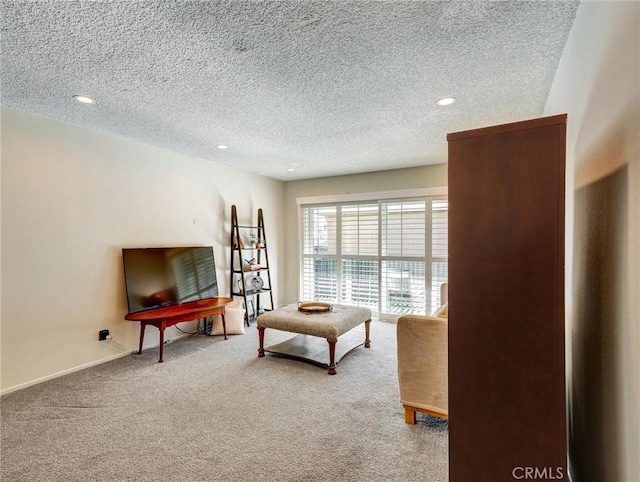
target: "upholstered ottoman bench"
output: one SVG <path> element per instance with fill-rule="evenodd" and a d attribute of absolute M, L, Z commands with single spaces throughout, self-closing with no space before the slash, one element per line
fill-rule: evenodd
<path fill-rule="evenodd" d="M 257 319 L 257 326 L 259 334 L 259 342 L 258 357 L 264 357 L 265 351 L 267 352 L 294 358 L 328 367 L 328 375 L 336 375 L 336 366 L 340 359 L 356 347 L 363 344 L 366 348 L 370 347 L 370 332 L 371 310 L 367 308 L 355 307 L 343 305 L 333 305 L 333 311 L 313 313 L 299 312 L 297 304 L 292 304 L 261 314 Z M 264 348 L 264 337 L 266 328 L 296 333 L 300 335 L 279 344 Z M 345 334 L 362 323 L 365 323 L 365 336 L 356 340 L 351 336 L 348 340 L 341 338 L 336 353 L 336 345 L 340 336 Z M 329 350 L 329 361 L 328 365 L 318 358 L 326 358 L 326 346 L 321 338 L 327 339 Z M 318 346 L 318 340 L 324 346 Z"/>

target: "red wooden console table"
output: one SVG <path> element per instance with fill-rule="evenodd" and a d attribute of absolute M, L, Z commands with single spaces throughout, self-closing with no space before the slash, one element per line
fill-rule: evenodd
<path fill-rule="evenodd" d="M 159 362 L 163 362 L 164 332 L 166 328 L 182 322 L 191 321 L 213 315 L 221 315 L 223 327 L 224 339 L 227 340 L 225 314 L 225 306 L 233 301 L 232 298 L 222 297 L 217 297 L 164 307 L 149 310 L 125 315 L 125 319 L 140 322 L 140 338 L 138 355 L 142 352 L 143 341 L 145 329 L 147 325 L 152 325 L 158 328 L 160 332 Z"/>

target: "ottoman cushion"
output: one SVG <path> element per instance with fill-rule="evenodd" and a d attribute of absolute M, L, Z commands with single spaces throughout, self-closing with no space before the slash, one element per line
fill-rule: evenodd
<path fill-rule="evenodd" d="M 324 313 L 305 313 L 298 311 L 298 304 L 292 304 L 261 314 L 257 320 L 257 326 L 262 327 L 321 337 L 330 340 L 336 340 L 341 335 L 366 321 L 371 320 L 371 310 L 367 308 L 341 305 L 333 305 L 333 311 Z"/>

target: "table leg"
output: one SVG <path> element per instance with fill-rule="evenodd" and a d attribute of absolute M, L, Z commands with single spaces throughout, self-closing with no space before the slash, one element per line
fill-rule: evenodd
<path fill-rule="evenodd" d="M 335 348 L 337 341 L 338 340 L 327 339 L 329 346 L 329 353 L 330 363 L 328 369 L 328 374 L 331 375 L 335 375 L 336 373 L 335 354 Z"/>
<path fill-rule="evenodd" d="M 141 321 L 140 324 L 140 334 L 139 345 L 139 349 L 137 353 L 140 354 L 142 353 L 143 342 L 144 338 L 145 330 L 147 323 Z"/>
<path fill-rule="evenodd" d="M 160 331 L 160 336 L 159 357 L 159 363 L 162 363 L 163 361 L 164 338 L 164 334 L 166 326 L 166 320 L 162 320 L 162 321 L 158 327 Z"/>
<path fill-rule="evenodd" d="M 370 324 L 371 320 L 369 320 L 365 322 L 365 345 L 364 343 L 365 348 L 370 348 Z"/>
<path fill-rule="evenodd" d="M 265 356 L 264 351 L 264 335 L 265 327 L 258 326 L 259 342 L 258 357 L 263 357 Z"/>
<path fill-rule="evenodd" d="M 223 327 L 224 340 L 227 340 L 227 336 L 226 323 L 224 309 L 223 310 L 221 314 L 221 318 Z"/>

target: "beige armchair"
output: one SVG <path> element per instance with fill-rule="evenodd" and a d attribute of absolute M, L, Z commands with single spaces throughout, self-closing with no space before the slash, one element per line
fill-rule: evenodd
<path fill-rule="evenodd" d="M 400 400 L 404 407 L 406 424 L 415 424 L 417 411 L 444 418 L 448 418 L 448 314 L 447 308 L 448 294 L 448 286 L 445 282 L 441 287 L 441 302 L 444 306 L 436 316 L 408 315 L 401 316 L 397 323 L 397 346 L 398 372 L 400 392 Z"/>

